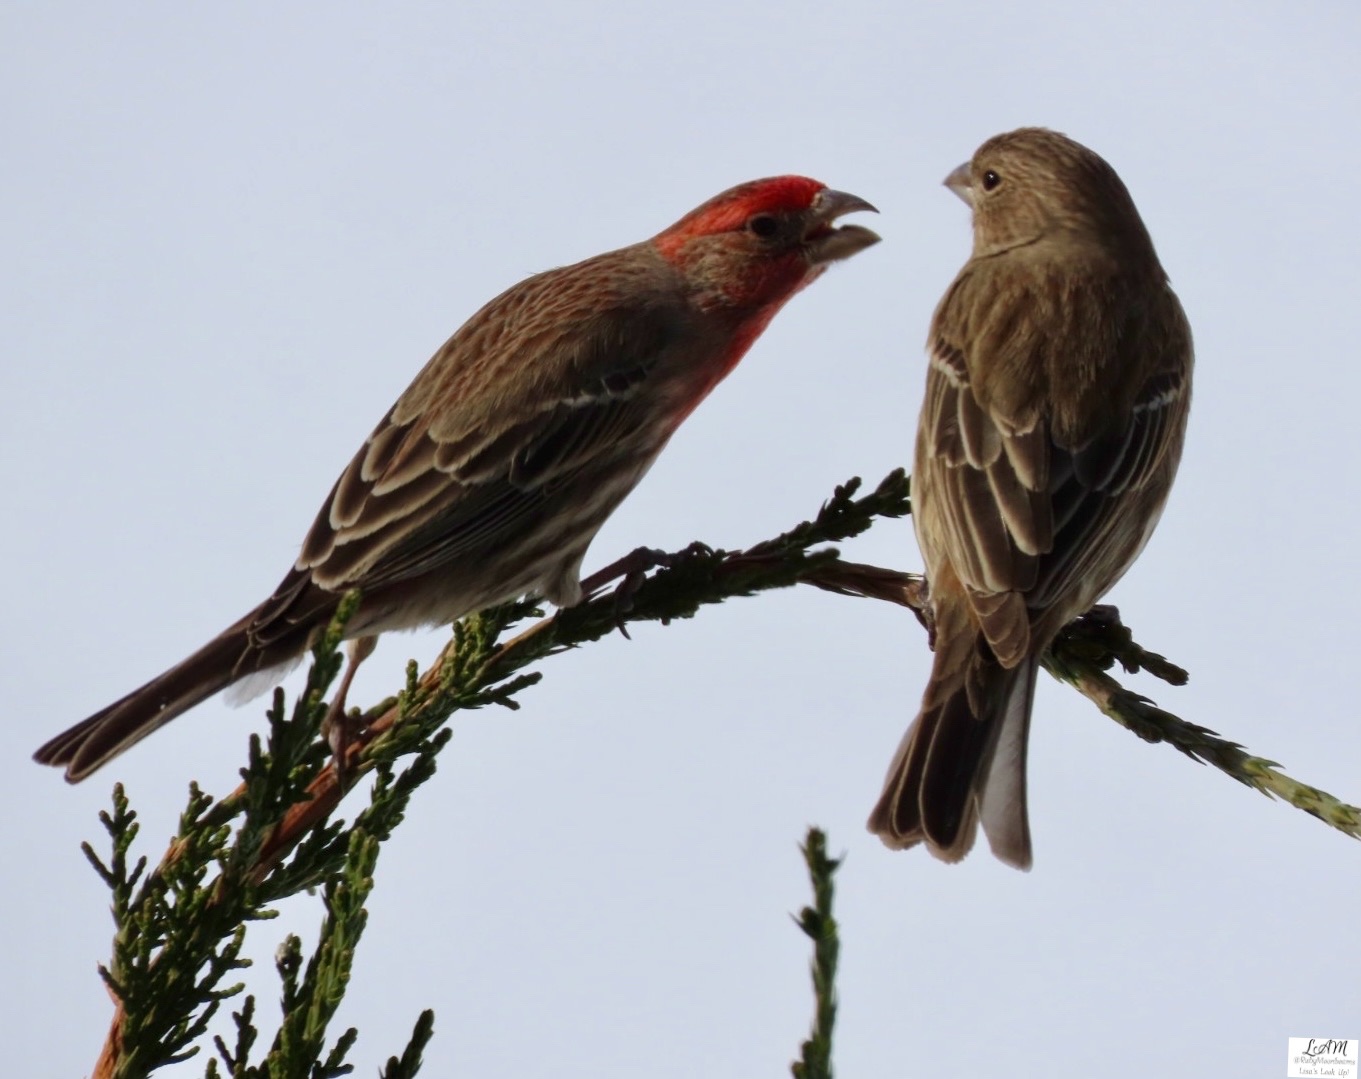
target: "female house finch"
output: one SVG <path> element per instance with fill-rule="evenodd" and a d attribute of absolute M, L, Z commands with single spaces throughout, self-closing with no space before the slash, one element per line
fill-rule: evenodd
<path fill-rule="evenodd" d="M 873 231 L 834 222 L 849 212 L 874 209 L 865 201 L 800 176 L 784 176 L 742 184 L 708 201 L 650 240 L 529 278 L 482 307 L 429 361 L 341 474 L 304 541 L 300 555 L 273 595 L 184 661 L 45 744 L 35 755 L 39 762 L 63 767 L 75 783 L 165 723 L 235 681 L 297 661 L 324 630 L 347 590 L 362 589 L 362 600 L 345 633 L 364 644 L 383 631 L 446 623 L 492 604 L 532 592 L 564 607 L 580 601 L 579 567 L 597 530 L 643 476 L 681 422 L 735 365 L 787 300 L 836 262 L 878 242 Z"/>
<path fill-rule="evenodd" d="M 1192 347 L 1189 326 L 1125 185 L 1102 158 L 1060 134 L 1030 127 L 992 138 L 944 182 L 973 208 L 974 250 L 934 313 L 928 344 L 930 360 L 913 476 L 913 517 L 930 587 L 935 657 L 919 714 L 899 746 L 868 827 L 894 849 L 924 842 L 933 855 L 954 863 L 970 851 L 980 821 L 996 856 L 1021 869 L 1032 864 L 1024 766 L 1038 662 L 1062 626 L 1089 609 L 1131 566 L 1157 524 L 1180 458 L 1190 398 Z"/>

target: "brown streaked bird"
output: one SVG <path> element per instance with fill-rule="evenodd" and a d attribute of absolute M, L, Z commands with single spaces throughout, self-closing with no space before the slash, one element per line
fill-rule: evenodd
<path fill-rule="evenodd" d="M 714 197 L 650 240 L 531 277 L 492 300 L 463 325 L 418 374 L 342 473 L 314 522 L 295 564 L 269 598 L 181 663 L 51 740 L 34 754 L 39 762 L 65 768 L 68 781 L 78 781 L 158 728 L 232 683 L 295 663 L 323 632 L 344 593 L 358 587 L 363 597 L 345 632 L 353 639 L 351 669 L 380 632 L 446 623 L 487 606 L 532 592 L 562 607 L 581 600 L 579 573 L 587 548 L 601 525 L 640 480 L 681 422 L 734 367 L 784 303 L 829 267 L 878 242 L 873 231 L 835 222 L 848 213 L 874 210 L 866 201 L 802 176 L 783 176 L 745 183 Z"/>
<path fill-rule="evenodd" d="M 1128 191 L 1103 158 L 1061 134 L 1030 127 L 991 138 L 944 182 L 973 209 L 973 252 L 935 310 L 928 341 L 929 366 L 912 476 L 913 518 L 929 584 L 935 656 L 918 716 L 899 746 L 868 827 L 893 849 L 924 843 L 934 856 L 953 863 L 968 854 L 980 823 L 997 858 L 1024 870 L 1033 863 L 1026 794 L 1026 752 L 1036 676 L 1043 653 L 1064 625 L 1087 611 L 1131 567 L 1159 520 L 1181 456 L 1190 398 L 1193 349 L 1190 328 Z"/>

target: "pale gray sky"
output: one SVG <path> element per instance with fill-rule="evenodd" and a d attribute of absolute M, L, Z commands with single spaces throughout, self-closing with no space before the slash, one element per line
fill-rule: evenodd
<path fill-rule="evenodd" d="M 1361 797 L 1355 646 L 1361 230 L 1354 189 L 1361 172 L 1361 9 L 1350 3 L 1035 4 L 699 3 L 680 5 L 190 5 L 8 4 L 0 14 L 0 229 L 0 455 L 6 478 L 7 611 L 0 668 L 13 742 L 0 764 L 10 883 L 0 894 L 0 1021 L 11 1075 L 84 1075 L 93 1064 L 111 1009 L 93 966 L 109 952 L 108 896 L 79 853 L 116 778 L 128 784 L 154 857 L 171 831 L 189 779 L 226 792 L 261 712 L 206 704 L 75 790 L 27 759 L 37 744 L 180 658 L 264 596 L 284 571 L 338 469 L 428 356 L 480 304 L 522 276 L 646 237 L 731 183 L 774 173 L 802 172 L 876 202 L 884 241 L 800 295 L 689 424 L 596 542 L 588 570 L 637 545 L 749 544 L 806 517 L 839 481 L 908 463 L 930 310 L 969 250 L 967 212 L 939 182 L 987 136 L 1025 123 L 1057 127 L 1106 155 L 1129 185 L 1193 323 L 1198 351 L 1195 401 L 1183 471 L 1156 539 L 1113 596 L 1141 641 L 1192 670 L 1188 688 L 1136 681 L 1160 702 L 1354 803 Z M 1051 681 L 1039 688 L 1030 764 L 1036 869 L 1020 875 L 979 851 L 959 868 L 884 849 L 862 826 L 929 666 L 923 633 L 905 612 L 804 590 L 736 603 L 553 660 L 519 712 L 470 714 L 383 860 L 343 1024 L 359 1025 L 358 1075 L 399 1049 L 421 1007 L 437 1009 L 428 1075 L 747 1076 L 784 1074 L 810 1017 L 806 943 L 786 916 L 808 897 L 796 843 L 814 821 L 847 858 L 839 879 L 844 961 L 836 1063 L 844 1076 L 1283 1076 L 1287 1036 L 1361 1037 L 1356 920 L 1361 848 L 1312 819 L 1119 729 Z M 407 657 L 432 658 L 443 635 L 387 638 L 351 696 L 366 703 L 397 686 Z M 273 946 L 288 929 L 312 936 L 321 906 L 306 898 L 252 934 L 262 1012 L 274 1008 Z M 855 559 L 918 568 L 910 523 L 893 522 L 846 549 Z"/>

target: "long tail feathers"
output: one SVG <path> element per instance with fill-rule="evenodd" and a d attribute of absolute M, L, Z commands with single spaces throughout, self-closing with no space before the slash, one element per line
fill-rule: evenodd
<path fill-rule="evenodd" d="M 970 646 L 973 655 L 960 662 L 960 655 L 939 650 L 920 714 L 903 739 L 888 771 L 884 791 L 867 824 L 891 848 L 900 849 L 924 843 L 933 855 L 947 862 L 959 862 L 972 848 L 980 821 L 997 858 L 1020 869 L 1030 869 L 1032 854 L 1026 799 L 1026 752 L 1030 714 L 1038 665 L 1030 658 L 1008 671 Z"/>
<path fill-rule="evenodd" d="M 246 631 L 252 616 L 247 616 L 176 666 L 47 742 L 33 756 L 40 763 L 66 768 L 66 779 L 75 784 L 103 765 L 173 719 L 234 682 L 258 670 L 289 660 L 291 655 L 268 656 L 253 646 Z"/>

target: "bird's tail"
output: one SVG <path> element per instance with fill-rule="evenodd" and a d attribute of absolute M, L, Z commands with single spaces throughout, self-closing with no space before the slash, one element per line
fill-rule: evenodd
<path fill-rule="evenodd" d="M 890 848 L 901 849 L 924 843 L 933 855 L 949 863 L 961 860 L 972 847 L 980 820 L 995 856 L 1019 869 L 1030 869 L 1032 854 L 1026 796 L 1026 750 L 1038 661 L 1028 656 L 1012 669 L 1001 667 L 977 632 L 939 635 L 932 673 L 919 714 L 901 742 L 888 771 L 884 791 L 867 824 Z"/>
<path fill-rule="evenodd" d="M 143 738 L 227 686 L 251 674 L 293 659 L 304 649 L 290 647 L 262 650 L 250 639 L 249 628 L 255 615 L 254 611 L 187 658 L 149 682 L 50 740 L 33 755 L 39 763 L 65 768 L 68 782 L 78 782 Z"/>

